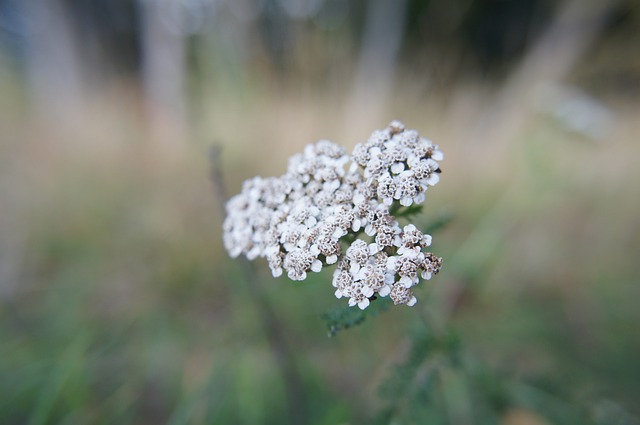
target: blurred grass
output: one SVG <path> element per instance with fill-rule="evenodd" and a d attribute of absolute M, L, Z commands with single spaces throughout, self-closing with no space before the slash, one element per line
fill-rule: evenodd
<path fill-rule="evenodd" d="M 265 265 L 259 261 L 266 296 L 276 309 L 304 380 L 311 424 L 363 423 L 384 405 L 376 389 L 415 346 L 408 329 L 421 326 L 421 308 L 437 317 L 450 314 L 450 326 L 464 345 L 462 365 L 447 365 L 411 391 L 420 400 L 434 399 L 405 423 L 429 419 L 436 423 L 498 423 L 582 423 L 585 417 L 597 424 L 638 423 L 640 383 L 638 322 L 640 229 L 640 171 L 636 166 L 638 124 L 633 106 L 616 104 L 617 127 L 608 139 L 597 143 L 571 133 L 544 115 L 535 115 L 504 152 L 488 141 L 461 137 L 486 99 L 470 87 L 460 88 L 460 104 L 442 108 L 440 99 L 425 99 L 401 84 L 381 116 L 353 124 L 344 109 L 334 107 L 346 98 L 340 90 L 301 94 L 294 86 L 281 91 L 253 81 L 241 91 L 201 97 L 190 133 L 180 140 L 158 140 L 148 132 L 127 91 L 106 94 L 85 110 L 71 129 L 19 114 L 4 102 L 6 136 L 0 150 L 0 219 L 2 267 L 0 303 L 0 423 L 171 423 L 287 423 L 283 385 L 237 262 L 228 259 L 221 245 L 220 219 L 208 178 L 206 147 L 215 140 L 225 145 L 224 170 L 230 194 L 236 193 L 245 177 L 282 174 L 288 156 L 315 139 L 328 138 L 350 147 L 394 117 L 437 141 L 446 153 L 441 183 L 428 196 L 424 217 L 415 218 L 426 227 L 450 211 L 455 218 L 434 237 L 434 251 L 445 258 L 442 274 L 418 291 L 420 309 L 393 309 L 329 339 L 321 315 L 345 303 L 334 298 L 326 271 L 301 284 L 271 278 Z M 481 395 L 501 408 L 487 412 L 474 400 Z"/>

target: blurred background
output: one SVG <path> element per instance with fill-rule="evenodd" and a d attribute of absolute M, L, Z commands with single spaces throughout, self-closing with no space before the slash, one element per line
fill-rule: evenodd
<path fill-rule="evenodd" d="M 640 145 L 640 4 L 633 0 L 75 0 L 0 0 L 0 424 L 357 424 L 370 422 L 404 424 L 640 424 Z M 443 273 L 419 289 L 416 308 L 391 308 L 329 339 L 322 315 L 345 304 L 334 297 L 328 270 L 301 284 L 271 277 L 265 263 L 257 261 L 254 276 L 242 261 L 228 259 L 221 242 L 222 201 L 210 179 L 209 147 L 222 146 L 218 167 L 228 194 L 238 193 L 245 178 L 283 174 L 289 156 L 318 139 L 327 138 L 350 148 L 395 118 L 439 144 L 446 156 L 440 184 L 430 191 L 423 214 L 414 220 L 424 228 L 451 218 L 435 235 L 433 251 L 444 258 Z"/>

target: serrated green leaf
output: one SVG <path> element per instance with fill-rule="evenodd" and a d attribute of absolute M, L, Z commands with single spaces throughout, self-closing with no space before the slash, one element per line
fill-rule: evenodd
<path fill-rule="evenodd" d="M 374 317 L 380 313 L 388 309 L 390 301 L 386 298 L 378 298 L 373 300 L 367 309 L 361 310 L 356 307 L 345 307 L 332 310 L 322 315 L 322 317 L 328 329 L 330 338 L 334 336 L 340 331 L 357 326 L 364 322 L 369 317 Z"/>

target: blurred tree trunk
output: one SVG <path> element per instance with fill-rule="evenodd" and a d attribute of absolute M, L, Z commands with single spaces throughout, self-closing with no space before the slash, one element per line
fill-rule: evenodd
<path fill-rule="evenodd" d="M 580 0 L 565 0 L 558 7 L 546 30 L 533 42 L 525 56 L 493 100 L 481 113 L 475 126 L 471 127 L 467 137 L 468 143 L 477 149 L 479 154 L 491 151 L 495 161 L 501 161 L 503 156 L 495 154 L 496 150 L 487 150 L 479 141 L 492 143 L 502 155 L 506 154 L 511 143 L 525 127 L 535 110 L 536 102 L 540 102 L 540 97 L 544 95 L 545 88 L 552 88 L 563 82 L 603 29 L 608 15 L 620 0 L 591 0 L 587 2 Z"/>
<path fill-rule="evenodd" d="M 57 124 L 72 125 L 77 121 L 77 114 L 82 108 L 84 91 L 82 66 L 83 66 L 71 21 L 62 0 L 26 0 L 22 5 L 27 24 L 26 75 L 33 109 L 37 117 Z"/>
<path fill-rule="evenodd" d="M 186 112 L 185 101 L 185 85 L 186 77 L 184 36 L 181 31 L 180 24 L 182 7 L 171 7 L 170 2 L 159 0 L 140 0 L 142 23 L 141 51 L 142 55 L 142 82 L 145 95 L 146 109 L 152 136 L 156 140 L 163 142 L 174 142 L 184 137 Z"/>
<path fill-rule="evenodd" d="M 346 114 L 353 128 L 359 128 L 352 121 L 356 121 L 364 127 L 380 120 L 393 86 L 397 65 L 397 59 L 404 36 L 407 10 L 407 0 L 372 0 L 368 6 L 365 25 L 358 59 L 355 79 L 351 95 L 347 104 L 349 109 Z"/>

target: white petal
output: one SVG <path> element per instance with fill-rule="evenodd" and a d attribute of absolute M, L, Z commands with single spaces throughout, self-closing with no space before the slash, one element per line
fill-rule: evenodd
<path fill-rule="evenodd" d="M 276 254 L 279 250 L 279 246 L 277 245 L 270 245 L 272 246 L 267 247 L 264 252 L 265 256 L 268 256 Z"/>
<path fill-rule="evenodd" d="M 318 244 L 313 244 L 309 249 L 310 253 L 315 256 L 319 255 L 320 253 L 320 251 L 317 245 Z"/>
<path fill-rule="evenodd" d="M 337 290 L 336 290 L 334 294 L 335 294 L 336 298 L 340 299 L 341 298 L 344 296 L 343 292 L 339 289 Z"/>
<path fill-rule="evenodd" d="M 394 271 L 396 270 L 396 257 L 392 256 L 387 259 L 387 264 L 386 264 L 388 269 Z"/>
<path fill-rule="evenodd" d="M 413 286 L 413 282 L 412 279 L 406 276 L 403 276 L 399 281 L 400 284 L 407 288 L 411 288 Z"/>
<path fill-rule="evenodd" d="M 423 203 L 424 202 L 426 198 L 426 194 L 424 192 L 420 192 L 415 198 L 414 196 L 414 203 L 419 204 Z"/>
<path fill-rule="evenodd" d="M 336 228 L 332 235 L 332 238 L 337 239 L 338 239 L 347 234 L 347 232 L 341 228 L 337 227 L 339 228 Z"/>
<path fill-rule="evenodd" d="M 375 242 L 370 244 L 369 245 L 369 251 L 371 255 L 373 255 L 380 251 L 380 250 L 377 244 Z"/>
<path fill-rule="evenodd" d="M 422 244 L 425 246 L 430 246 L 432 243 L 432 236 L 428 234 L 424 234 L 422 240 Z"/>
<path fill-rule="evenodd" d="M 425 270 L 426 271 L 422 271 L 421 276 L 422 278 L 426 280 L 430 280 L 432 277 L 432 273 Z"/>
<path fill-rule="evenodd" d="M 350 273 L 354 276 L 359 272 L 360 268 L 361 268 L 359 264 L 354 262 L 355 263 L 351 263 L 350 269 Z"/>
<path fill-rule="evenodd" d="M 350 298 L 348 302 L 348 304 L 350 307 L 354 306 L 357 302 L 355 298 Z"/>
<path fill-rule="evenodd" d="M 316 259 L 312 262 L 311 269 L 314 272 L 320 272 L 322 268 L 322 263 L 321 261 Z"/>
<path fill-rule="evenodd" d="M 260 253 L 261 250 L 260 249 L 258 246 L 254 246 L 246 255 L 246 257 L 250 260 L 252 260 L 258 257 Z"/>
<path fill-rule="evenodd" d="M 368 298 L 366 298 L 364 299 L 358 303 L 358 307 L 362 310 L 366 309 L 369 306 L 370 302 Z"/>
<path fill-rule="evenodd" d="M 412 205 L 413 201 L 414 200 L 410 197 L 404 197 L 400 199 L 400 204 L 406 207 L 408 207 Z"/>
<path fill-rule="evenodd" d="M 417 300 L 415 296 L 413 296 L 406 305 L 412 307 L 410 306 L 414 306 L 416 304 Z"/>
<path fill-rule="evenodd" d="M 419 164 L 420 160 L 417 156 L 412 153 L 412 154 L 409 155 L 407 159 L 407 163 L 409 166 L 410 167 L 415 167 Z"/>
<path fill-rule="evenodd" d="M 273 269 L 272 272 L 273 277 L 276 277 L 274 278 L 280 277 L 283 273 L 283 269 L 281 268 L 276 268 L 278 269 Z"/>
<path fill-rule="evenodd" d="M 431 155 L 431 158 L 437 161 L 440 161 L 444 159 L 444 157 L 443 152 L 437 149 L 433 151 Z"/>
<path fill-rule="evenodd" d="M 328 264 L 332 264 L 336 263 L 338 258 L 337 255 L 333 255 L 326 257 L 326 263 Z"/>
<path fill-rule="evenodd" d="M 315 146 L 310 144 L 308 145 L 306 145 L 304 149 L 304 155 L 310 157 L 311 157 L 315 156 Z"/>
<path fill-rule="evenodd" d="M 419 256 L 420 252 L 420 248 L 418 247 L 411 248 L 404 249 L 403 256 L 404 257 L 411 259 L 415 259 Z"/>
<path fill-rule="evenodd" d="M 397 174 L 402 173 L 400 172 L 404 171 L 405 167 L 404 163 L 400 162 L 395 162 L 391 167 L 391 169 L 392 173 Z"/>
<path fill-rule="evenodd" d="M 369 236 L 373 236 L 376 234 L 376 230 L 374 226 L 370 224 L 368 224 L 365 228 L 365 233 Z"/>
<path fill-rule="evenodd" d="M 352 229 L 354 232 L 358 232 L 360 229 L 362 224 L 360 220 L 359 219 L 355 219 L 352 224 Z"/>
<path fill-rule="evenodd" d="M 372 288 L 368 286 L 364 286 L 362 289 L 362 293 L 367 297 L 369 297 L 373 296 L 374 292 L 374 291 Z"/>
<path fill-rule="evenodd" d="M 340 180 L 336 179 L 337 180 L 327 181 L 323 183 L 323 190 L 330 192 L 334 192 L 340 185 Z"/>
<path fill-rule="evenodd" d="M 391 291 L 391 287 L 388 285 L 386 285 L 379 289 L 378 293 L 381 297 L 385 297 L 389 295 Z"/>
<path fill-rule="evenodd" d="M 427 179 L 426 178 L 426 183 L 432 186 L 438 183 L 440 178 L 439 179 L 439 175 L 436 173 L 431 173 Z"/>

